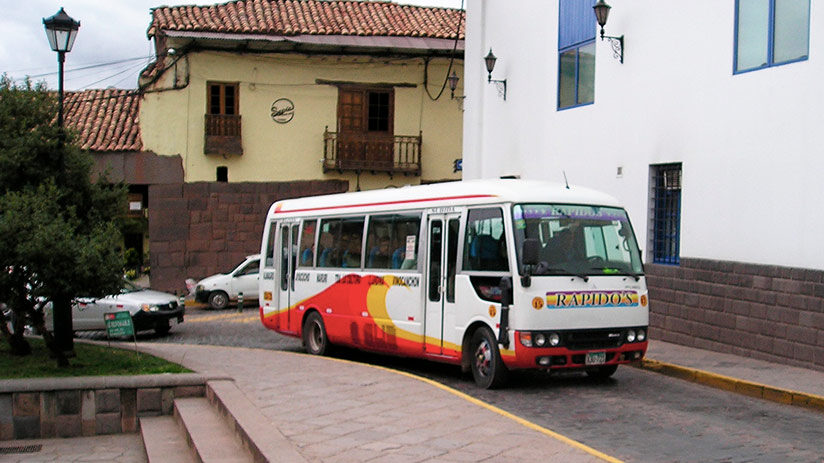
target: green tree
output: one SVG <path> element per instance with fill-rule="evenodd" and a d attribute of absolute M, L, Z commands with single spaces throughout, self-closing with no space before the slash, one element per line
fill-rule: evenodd
<path fill-rule="evenodd" d="M 34 85 L 28 81 L 17 86 L 5 74 L 0 79 L 0 298 L 13 312 L 14 332 L 10 333 L 0 312 L 0 328 L 16 354 L 25 355 L 31 350 L 21 333 L 27 320 L 39 329 L 60 364 L 67 365 L 66 355 L 73 352 L 71 316 L 71 301 L 76 296 L 101 296 L 114 293 L 120 288 L 123 262 L 119 249 L 122 239 L 118 224 L 125 207 L 126 189 L 122 184 L 111 184 L 104 178 L 93 183 L 90 176 L 93 163 L 91 156 L 74 145 L 72 133 L 63 133 L 55 124 L 57 104 L 55 96 L 41 83 Z M 53 303 L 55 336 L 47 331 L 43 323 L 42 305 Z"/>

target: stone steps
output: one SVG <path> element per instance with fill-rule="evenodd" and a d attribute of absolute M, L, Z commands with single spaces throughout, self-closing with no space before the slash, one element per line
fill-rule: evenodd
<path fill-rule="evenodd" d="M 223 463 L 249 463 L 253 461 L 251 454 L 243 447 L 240 440 L 226 422 L 215 407 L 205 398 L 184 398 L 175 400 L 174 407 L 174 418 L 182 428 L 189 445 L 197 462 L 202 463 L 218 462 Z"/>
<path fill-rule="evenodd" d="M 143 417 L 139 419 L 141 434 L 149 463 L 157 462 L 174 463 L 195 463 L 195 459 L 191 452 L 184 432 L 171 416 L 159 416 L 155 417 Z"/>
<path fill-rule="evenodd" d="M 298 463 L 308 461 L 296 449 L 237 387 L 232 380 L 208 381 L 205 389 L 206 397 L 184 397 L 175 399 L 173 405 L 173 416 L 140 417 L 140 428 L 149 462 L 178 463 L 222 463 L 273 462 L 285 461 Z"/>

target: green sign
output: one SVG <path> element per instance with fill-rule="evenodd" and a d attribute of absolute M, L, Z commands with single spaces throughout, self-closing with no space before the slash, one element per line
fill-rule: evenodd
<path fill-rule="evenodd" d="M 130 312 L 126 311 L 122 311 L 120 312 L 112 312 L 104 314 L 104 318 L 108 336 L 111 337 L 134 336 L 134 328 Z"/>

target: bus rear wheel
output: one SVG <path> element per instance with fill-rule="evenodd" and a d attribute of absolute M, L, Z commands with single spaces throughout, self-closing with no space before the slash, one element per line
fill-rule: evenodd
<path fill-rule="evenodd" d="M 471 367 L 474 380 L 479 387 L 486 389 L 493 389 L 502 386 L 506 381 L 508 375 L 508 371 L 501 358 L 497 342 L 491 330 L 486 327 L 482 327 L 474 332 L 470 341 Z"/>
<path fill-rule="evenodd" d="M 302 332 L 303 345 L 307 352 L 313 355 L 324 355 L 329 349 L 329 343 L 324 323 L 320 315 L 316 312 L 312 312 L 307 317 L 303 325 Z"/>

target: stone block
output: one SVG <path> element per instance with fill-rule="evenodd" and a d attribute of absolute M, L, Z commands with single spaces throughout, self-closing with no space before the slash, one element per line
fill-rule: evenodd
<path fill-rule="evenodd" d="M 142 389 L 138 389 L 136 393 L 137 407 L 137 412 L 139 416 L 145 416 L 145 414 L 160 414 L 161 410 L 162 401 L 160 388 L 146 388 Z"/>
<path fill-rule="evenodd" d="M 80 414 L 76 415 L 63 415 L 56 417 L 55 421 L 56 427 L 56 431 L 54 435 L 58 437 L 77 437 L 82 435 L 82 422 Z"/>
<path fill-rule="evenodd" d="M 40 393 L 35 392 L 33 393 L 13 393 L 13 415 L 16 417 L 39 416 L 40 410 Z"/>
<path fill-rule="evenodd" d="M 72 390 L 68 391 L 55 391 L 56 407 L 56 416 L 67 415 L 79 415 L 81 411 L 81 403 L 82 398 L 80 390 Z"/>
<path fill-rule="evenodd" d="M 13 405 L 12 394 L 0 394 L 0 440 L 9 440 L 13 439 Z"/>
<path fill-rule="evenodd" d="M 161 415 L 173 415 L 174 399 L 174 389 L 169 387 L 162 389 L 161 396 Z"/>
<path fill-rule="evenodd" d="M 53 391 L 41 392 L 40 409 L 40 436 L 45 437 L 52 437 L 56 436 L 56 422 L 55 422 L 57 415 L 57 394 Z"/>
<path fill-rule="evenodd" d="M 121 405 L 121 426 L 122 432 L 128 433 L 137 431 L 137 407 L 136 390 L 129 388 L 120 390 Z"/>
<path fill-rule="evenodd" d="M 13 419 L 14 439 L 27 439 L 40 438 L 41 436 L 40 421 L 40 416 L 15 416 Z"/>
<path fill-rule="evenodd" d="M 95 395 L 93 390 L 82 390 L 81 419 L 81 434 L 84 436 L 91 436 L 95 434 L 95 416 L 96 412 L 95 407 Z"/>
<path fill-rule="evenodd" d="M 106 413 L 120 412 L 120 389 L 106 389 L 104 390 L 99 390 L 95 391 L 95 414 Z"/>
<path fill-rule="evenodd" d="M 204 386 L 178 386 L 174 388 L 174 398 L 189 397 L 203 397 L 205 394 L 205 390 Z"/>
<path fill-rule="evenodd" d="M 95 417 L 95 434 L 116 434 L 121 433 L 121 414 L 118 412 L 114 412 L 110 413 L 97 413 Z"/>

